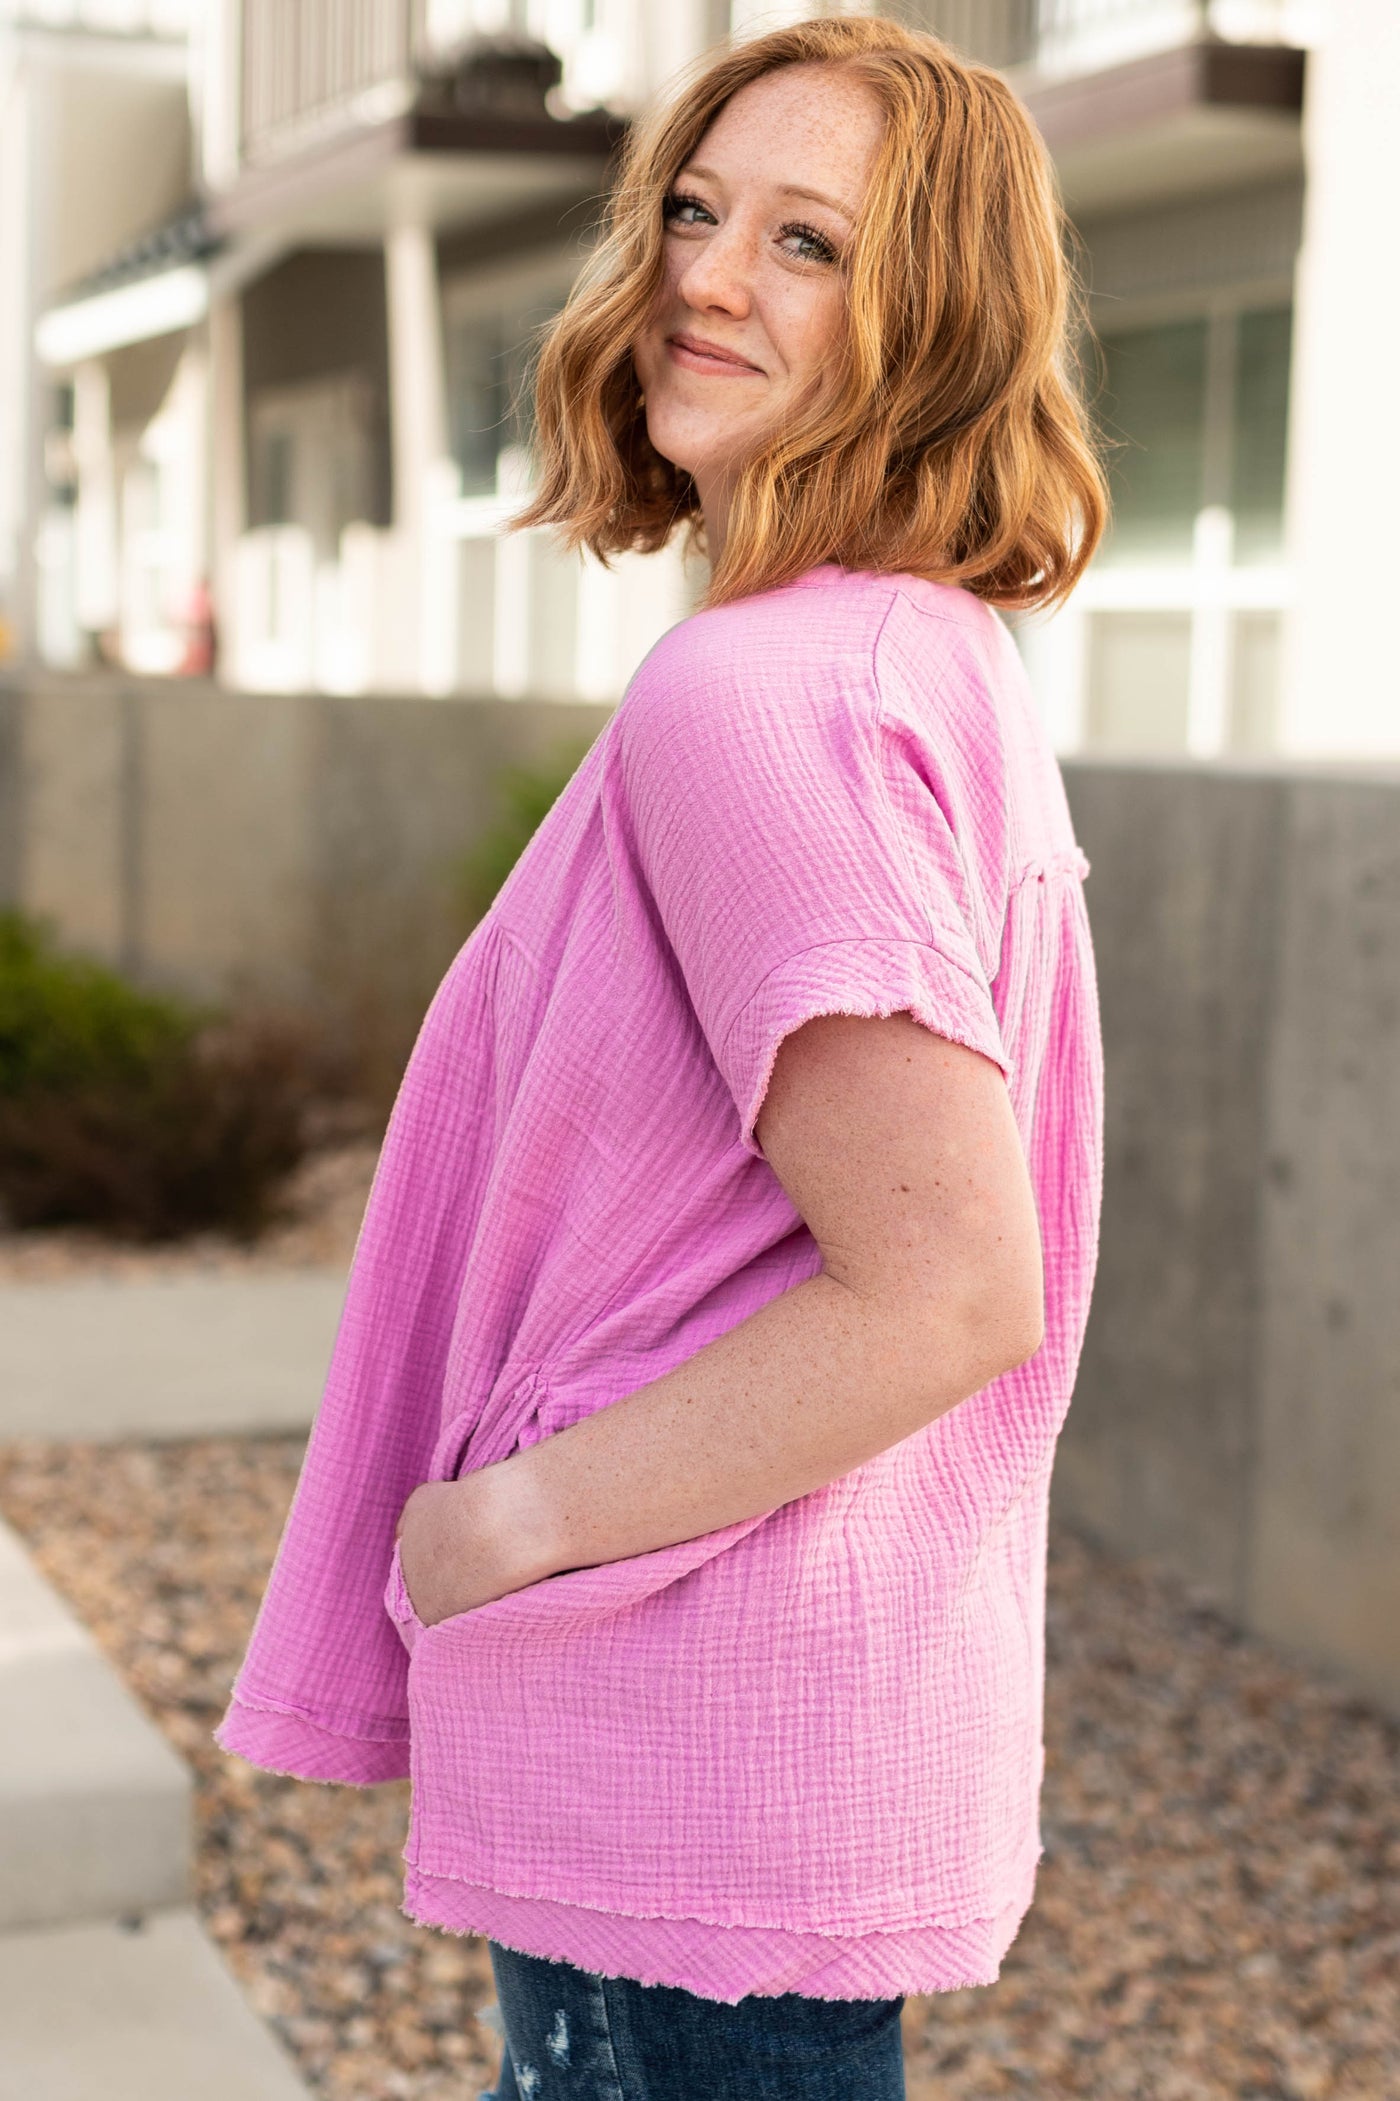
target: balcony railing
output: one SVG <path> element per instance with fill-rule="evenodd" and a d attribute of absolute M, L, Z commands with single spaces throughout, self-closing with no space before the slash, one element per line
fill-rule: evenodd
<path fill-rule="evenodd" d="M 198 0 L 0 0 L 0 28 L 34 28 L 117 36 L 179 38 L 188 35 Z"/>
<path fill-rule="evenodd" d="M 1309 42 L 1317 7 L 1304 0 L 917 0 L 904 14 L 942 35 L 967 55 L 1006 70 L 1024 68 L 1045 76 L 1086 73 L 1201 39 L 1265 43 Z"/>
<path fill-rule="evenodd" d="M 658 556 L 623 555 L 607 570 L 590 557 L 563 553 L 544 529 L 503 536 L 499 526 L 510 505 L 488 496 L 436 505 L 424 541 L 358 523 L 346 528 L 333 555 L 318 558 L 310 534 L 298 527 L 266 527 L 245 534 L 238 543 L 225 672 L 232 683 L 248 690 L 468 694 L 616 701 L 633 669 L 665 629 L 693 608 L 695 581 L 675 547 Z"/>
<path fill-rule="evenodd" d="M 361 114 L 367 117 L 407 98 L 421 44 L 425 0 L 242 0 L 241 135 L 243 158 L 255 161 L 295 147 L 325 129 Z"/>
<path fill-rule="evenodd" d="M 242 0 L 241 134 L 245 158 L 257 160 L 291 149 L 323 129 L 407 100 L 417 73 L 476 35 L 505 31 L 549 41 L 563 60 L 565 100 L 579 105 L 596 97 L 628 106 L 657 83 L 645 80 L 640 58 L 655 43 L 644 16 L 662 0 L 613 0 L 604 34 L 585 0 Z M 937 31 L 968 55 L 996 66 L 1051 77 L 1091 72 L 1205 37 L 1237 42 L 1308 44 L 1324 0 L 902 0 L 904 18 Z M 107 14 L 122 0 L 0 0 L 0 21 L 9 8 L 36 19 Z M 191 0 L 126 0 L 131 13 L 169 21 L 187 11 Z M 667 43 L 668 64 L 684 55 Z"/>
<path fill-rule="evenodd" d="M 1090 72 L 1201 39 L 1239 43 L 1286 44 L 1309 41 L 1315 8 L 1296 0 L 1040 0 L 1037 45 L 1031 59 L 1037 71 L 1049 75 Z"/>

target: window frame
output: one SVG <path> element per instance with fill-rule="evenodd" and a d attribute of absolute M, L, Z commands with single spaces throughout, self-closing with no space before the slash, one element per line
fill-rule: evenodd
<path fill-rule="evenodd" d="M 1021 621 L 1018 629 L 1057 751 L 1067 754 L 1100 749 L 1088 735 L 1094 618 L 1097 614 L 1178 614 L 1190 622 L 1190 662 L 1183 757 L 1216 757 L 1242 748 L 1243 719 L 1235 682 L 1236 622 L 1241 615 L 1284 617 L 1292 595 L 1287 541 L 1275 560 L 1236 561 L 1232 482 L 1240 321 L 1249 312 L 1286 308 L 1296 315 L 1297 293 L 1293 273 L 1273 273 L 1211 288 L 1184 288 L 1126 298 L 1093 298 L 1089 311 L 1096 338 L 1188 321 L 1206 322 L 1202 495 L 1189 552 L 1183 559 L 1113 559 L 1108 549 L 1091 564 L 1066 605 L 1048 619 Z M 1284 517 L 1286 522 L 1290 446 L 1286 435 Z M 1091 391 L 1097 377 L 1092 354 L 1088 369 Z M 1257 726 L 1246 747 L 1259 750 Z"/>

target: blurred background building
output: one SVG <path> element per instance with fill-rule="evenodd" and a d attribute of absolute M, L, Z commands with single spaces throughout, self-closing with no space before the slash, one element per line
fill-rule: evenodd
<path fill-rule="evenodd" d="M 240 690 L 612 700 L 651 641 L 692 603 L 699 580 L 677 552 L 602 566 L 557 553 L 546 534 L 498 535 L 530 474 L 529 433 L 511 405 L 536 326 L 560 306 L 593 238 L 611 156 L 636 106 L 715 39 L 814 11 L 717 0 L 0 0 L 0 608 L 13 661 L 169 675 L 208 671 Z M 1104 363 L 1098 410 L 1114 446 L 1115 528 L 1068 607 L 1016 627 L 1061 753 L 1375 757 L 1400 752 L 1387 594 L 1367 573 L 1388 547 L 1400 441 L 1377 384 L 1400 326 L 1398 278 L 1383 262 L 1389 111 L 1400 105 L 1400 9 L 1384 0 L 904 0 L 894 11 L 1008 71 L 1048 138 L 1077 231 Z"/>

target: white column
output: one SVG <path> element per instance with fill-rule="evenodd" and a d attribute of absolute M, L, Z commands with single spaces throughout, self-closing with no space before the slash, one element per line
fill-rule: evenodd
<path fill-rule="evenodd" d="M 0 621 L 5 629 L 0 651 L 20 648 L 24 633 L 23 610 L 20 606 L 29 458 L 29 393 L 32 353 L 30 304 L 31 256 L 30 134 L 26 81 L 15 36 L 0 28 Z"/>
<path fill-rule="evenodd" d="M 538 535 L 525 532 L 502 532 L 495 538 L 493 576 L 493 685 L 499 696 L 522 698 L 529 692 L 533 655 L 532 649 L 534 542 Z M 498 492 L 514 511 L 522 507 L 528 488 L 525 458 L 513 447 L 506 447 L 498 458 Z"/>
<path fill-rule="evenodd" d="M 640 84 L 643 95 L 657 92 L 681 67 L 690 63 L 711 41 L 716 10 L 705 0 L 667 0 L 667 5 L 638 8 L 634 37 L 640 47 Z"/>
<path fill-rule="evenodd" d="M 1073 755 L 1085 748 L 1088 693 L 1089 615 L 1081 599 L 1074 595 L 1051 613 L 1035 613 L 1016 617 L 1013 633 L 1052 745 L 1057 755 Z"/>
<path fill-rule="evenodd" d="M 19 657 L 32 656 L 35 647 L 38 577 L 35 538 L 50 500 L 42 454 L 49 376 L 34 352 L 33 329 L 46 289 L 56 127 L 51 68 L 44 68 L 21 33 L 0 31 L 0 289 L 0 381 L 7 395 L 0 412 L 0 463 L 4 484 L 0 497 L 0 610 L 6 622 L 8 648 Z"/>
<path fill-rule="evenodd" d="M 386 262 L 395 522 L 415 530 L 420 521 L 433 463 L 446 455 L 446 409 L 441 320 L 434 236 L 429 228 L 414 224 L 393 227 L 386 237 Z"/>
<path fill-rule="evenodd" d="M 158 441 L 169 497 L 172 546 L 169 567 L 169 587 L 180 616 L 188 621 L 195 588 L 208 581 L 210 556 L 209 479 L 204 439 L 210 423 L 210 361 L 203 331 L 195 331 L 184 349 L 164 415 Z"/>
<path fill-rule="evenodd" d="M 191 43 L 192 85 L 192 111 L 195 121 L 197 149 L 206 185 L 215 190 L 227 186 L 237 176 L 241 141 L 241 0 L 205 0 L 195 12 Z"/>
<path fill-rule="evenodd" d="M 733 33 L 740 37 L 763 34 L 805 19 L 814 13 L 839 13 L 847 10 L 839 6 L 817 8 L 804 4 L 804 0 L 733 0 L 731 15 Z"/>
<path fill-rule="evenodd" d="M 223 684 L 240 685 L 238 548 L 246 527 L 247 437 L 244 395 L 242 302 L 237 291 L 211 301 L 207 325 L 209 368 L 209 410 L 207 422 L 209 583 L 218 637 L 218 673 Z"/>
<path fill-rule="evenodd" d="M 75 533 L 75 612 L 80 626 L 96 633 L 116 625 L 119 615 L 116 502 L 107 368 L 100 360 L 91 360 L 75 368 L 73 446 L 77 474 Z"/>
<path fill-rule="evenodd" d="M 1187 752 L 1196 757 L 1213 757 L 1225 750 L 1228 740 L 1233 669 L 1234 614 L 1229 599 L 1228 584 L 1233 552 L 1233 516 L 1226 507 L 1213 504 L 1203 509 L 1195 519 L 1194 564 L 1197 591 L 1191 634 L 1186 741 Z"/>
<path fill-rule="evenodd" d="M 582 555 L 578 589 L 575 643 L 575 688 L 580 699 L 612 702 L 618 698 L 623 683 L 617 669 L 621 620 L 622 582 L 617 568 L 607 569 L 586 550 Z"/>
<path fill-rule="evenodd" d="M 1394 213 L 1394 112 L 1400 105 L 1400 9 L 1393 0 L 1346 0 L 1330 10 L 1325 41 L 1310 54 L 1304 125 L 1307 189 L 1297 290 L 1290 442 L 1288 538 L 1294 600 L 1287 620 L 1279 748 L 1288 755 L 1400 756 L 1400 661 L 1397 657 L 1395 602 L 1400 561 L 1400 430 L 1391 381 L 1400 342 L 1400 239 Z"/>
<path fill-rule="evenodd" d="M 431 229 L 416 223 L 392 227 L 385 241 L 389 352 L 391 428 L 395 529 L 411 544 L 421 583 L 413 661 L 419 662 L 419 680 L 432 690 L 438 667 L 433 639 L 439 627 L 428 593 L 440 587 L 441 565 L 423 558 L 438 514 L 441 464 L 448 456 L 447 423 L 441 309 L 434 236 Z"/>

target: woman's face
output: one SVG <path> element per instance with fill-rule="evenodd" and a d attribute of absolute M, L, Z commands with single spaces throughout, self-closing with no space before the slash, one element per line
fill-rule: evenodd
<path fill-rule="evenodd" d="M 725 485 L 733 466 L 787 419 L 801 401 L 820 393 L 845 322 L 846 299 L 841 259 L 872 170 L 883 127 L 883 113 L 870 87 L 833 66 L 790 65 L 747 84 L 719 112 L 665 199 L 664 281 L 633 353 L 651 441 L 661 455 L 695 479 L 708 526 L 719 526 Z"/>

